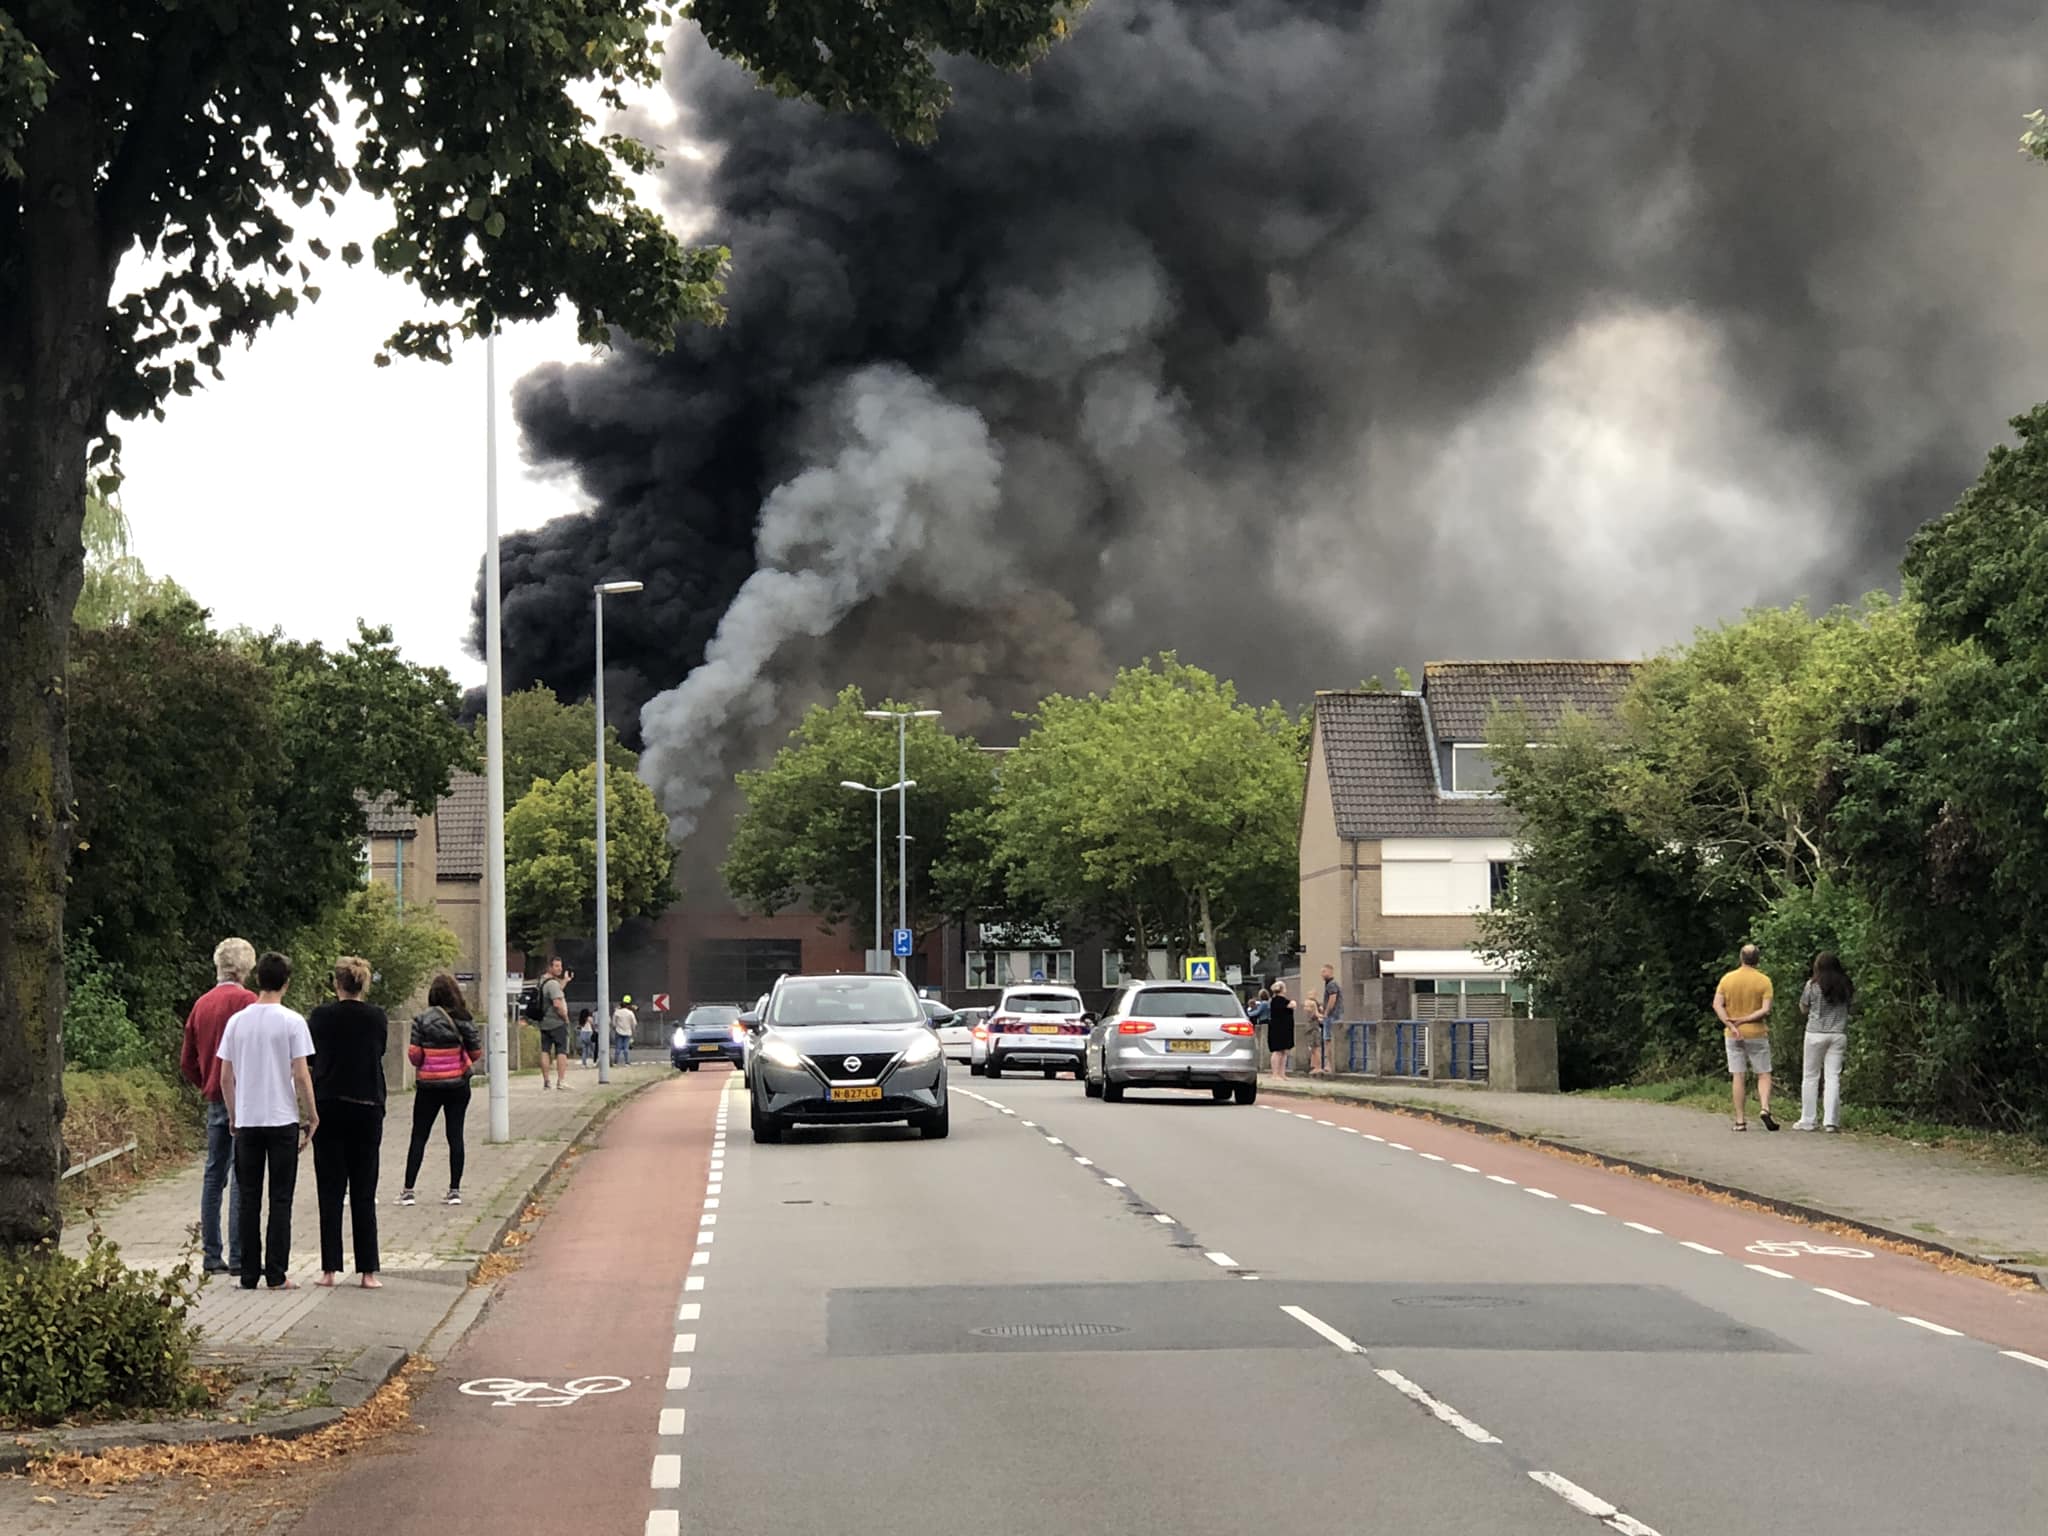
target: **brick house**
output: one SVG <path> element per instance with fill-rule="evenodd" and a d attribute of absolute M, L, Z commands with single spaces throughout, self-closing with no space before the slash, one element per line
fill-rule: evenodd
<path fill-rule="evenodd" d="M 1501 1018 L 1527 1012 L 1524 985 L 1475 952 L 1478 916 L 1502 899 L 1515 857 L 1513 817 L 1499 799 L 1485 747 L 1489 720 L 1496 710 L 1522 708 L 1538 732 L 1554 729 L 1567 712 L 1611 720 L 1636 668 L 1628 661 L 1433 662 L 1415 691 L 1319 691 L 1299 839 L 1302 976 L 1314 979 L 1325 962 L 1338 967 L 1350 1019 Z"/>

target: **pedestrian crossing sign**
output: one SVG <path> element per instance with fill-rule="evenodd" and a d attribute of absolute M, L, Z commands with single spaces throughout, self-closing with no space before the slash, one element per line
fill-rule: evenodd
<path fill-rule="evenodd" d="M 1210 982 L 1216 978 L 1216 963 L 1214 957 L 1206 956 L 1186 957 L 1183 962 L 1185 981 Z"/>

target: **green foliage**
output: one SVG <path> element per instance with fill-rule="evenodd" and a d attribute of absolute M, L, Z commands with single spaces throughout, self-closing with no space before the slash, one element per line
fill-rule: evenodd
<path fill-rule="evenodd" d="M 144 1065 L 150 1056 L 140 1030 L 131 1018 L 123 999 L 86 933 L 76 930 L 66 938 L 64 961 L 66 996 L 63 1029 L 66 1066 L 92 1070 L 116 1070 Z"/>
<path fill-rule="evenodd" d="M 117 502 L 93 495 L 88 498 L 84 521 L 85 559 L 82 585 L 73 619 L 80 628 L 95 629 L 119 622 L 126 623 L 146 612 L 176 602 L 190 602 L 190 596 L 171 578 L 152 578 L 138 557 L 131 552 L 129 522 Z"/>
<path fill-rule="evenodd" d="M 285 1001 L 303 1013 L 333 997 L 332 972 L 334 961 L 345 954 L 358 955 L 370 963 L 374 977 L 364 1000 L 389 1010 L 398 1009 L 416 995 L 436 970 L 453 967 L 461 951 L 458 939 L 429 904 L 414 903 L 401 909 L 396 892 L 381 884 L 361 885 L 291 937 L 286 950 L 294 962 L 294 976 Z"/>
<path fill-rule="evenodd" d="M 83 1259 L 60 1254 L 49 1243 L 25 1252 L 0 1253 L 0 1419 L 26 1425 L 51 1425 L 76 1415 L 106 1411 L 185 1410 L 204 1402 L 204 1392 L 191 1367 L 198 1330 L 190 1320 L 201 1283 L 189 1260 L 164 1275 L 122 1265 L 116 1246 L 94 1231 Z"/>
<path fill-rule="evenodd" d="M 844 780 L 882 787 L 898 781 L 898 742 L 894 724 L 863 718 L 868 705 L 859 689 L 849 686 L 832 703 L 810 709 L 768 767 L 737 776 L 747 807 L 738 821 L 722 875 L 734 898 L 769 913 L 802 901 L 830 924 L 851 923 L 865 934 L 874 922 L 875 797 L 840 787 Z M 914 930 L 927 931 L 946 917 L 981 906 L 989 891 L 986 814 L 994 788 L 994 761 L 970 739 L 950 735 L 933 719 L 912 719 L 903 744 L 907 776 L 916 782 L 903 802 L 908 824 L 909 919 Z M 889 795 L 883 804 L 884 926 L 893 926 L 897 903 L 896 797 Z M 887 700 L 874 708 L 907 707 Z"/>
<path fill-rule="evenodd" d="M 65 1182 L 64 1191 L 86 1199 L 97 1198 L 114 1186 L 148 1176 L 185 1159 L 204 1145 L 199 1102 L 186 1086 L 159 1065 L 110 1070 L 67 1068 L 62 1079 L 66 1100 L 65 1137 L 72 1161 L 80 1162 L 134 1140 L 136 1151 Z"/>
<path fill-rule="evenodd" d="M 596 772 L 594 763 L 533 786 L 506 816 L 506 874 L 508 934 L 515 945 L 532 950 L 551 937 L 595 935 Z M 662 911 L 673 897 L 673 853 L 667 840 L 667 825 L 650 790 L 637 776 L 607 776 L 607 878 L 609 915 L 613 924 Z"/>
<path fill-rule="evenodd" d="M 65 914 L 70 927 L 90 930 L 110 978 L 146 1039 L 174 1038 L 186 1001 L 211 983 L 210 952 L 221 937 L 238 932 L 261 948 L 279 944 L 341 902 L 358 885 L 357 846 L 365 830 L 364 800 L 388 792 L 419 810 L 437 803 L 454 769 L 474 761 L 469 735 L 455 721 L 456 689 L 445 671 L 405 663 L 384 630 L 366 630 L 343 652 L 269 636 L 240 641 L 212 632 L 203 612 L 188 602 L 172 602 L 127 623 L 78 634 L 69 680 L 78 829 Z"/>
<path fill-rule="evenodd" d="M 992 823 L 996 858 L 1018 898 L 1059 915 L 1104 919 L 1121 929 L 1139 955 L 1156 943 L 1199 944 L 1210 954 L 1220 936 L 1267 939 L 1294 926 L 1297 891 L 1296 843 L 1303 778 L 1300 723 L 1278 704 L 1256 707 L 1239 702 L 1233 686 L 1168 654 L 1122 671 L 1108 694 L 1077 699 L 1055 694 L 1043 701 L 1018 749 L 1004 763 Z"/>
<path fill-rule="evenodd" d="M 594 761 L 595 704 L 589 699 L 563 704 L 546 685 L 536 685 L 505 697 L 502 736 L 504 759 L 504 782 L 514 803 L 537 781 L 554 781 L 564 773 Z M 638 755 L 621 744 L 615 727 L 606 726 L 608 778 L 632 775 L 637 768 Z M 476 726 L 477 751 L 482 754 L 486 722 L 479 719 Z"/>

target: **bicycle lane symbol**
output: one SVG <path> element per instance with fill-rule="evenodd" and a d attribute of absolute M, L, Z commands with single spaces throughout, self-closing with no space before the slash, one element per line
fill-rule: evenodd
<path fill-rule="evenodd" d="M 1818 1245 L 1802 1240 L 1783 1241 L 1775 1240 L 1762 1240 L 1749 1244 L 1746 1251 L 1763 1257 L 1794 1258 L 1807 1256 L 1858 1259 L 1869 1259 L 1875 1256 L 1871 1251 L 1841 1246 Z"/>
<path fill-rule="evenodd" d="M 513 1378 L 481 1378 L 462 1383 L 459 1389 L 465 1395 L 494 1398 L 493 1407 L 519 1406 L 554 1407 L 570 1406 L 589 1396 L 617 1392 L 630 1386 L 629 1379 L 616 1376 L 590 1376 L 573 1379 L 557 1386 L 544 1381 L 530 1381 Z"/>

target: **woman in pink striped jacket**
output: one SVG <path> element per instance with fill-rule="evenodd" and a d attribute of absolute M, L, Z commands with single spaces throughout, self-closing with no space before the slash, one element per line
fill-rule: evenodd
<path fill-rule="evenodd" d="M 428 991 L 428 1008 L 413 1019 L 407 1056 L 417 1072 L 412 1127 L 403 1189 L 397 1202 L 403 1207 L 416 1204 L 415 1185 L 427 1142 L 437 1118 L 445 1116 L 450 1166 L 449 1188 L 443 1203 L 461 1205 L 460 1187 L 464 1165 L 463 1121 L 469 1103 L 471 1071 L 482 1054 L 482 1040 L 457 982 L 444 971 L 436 975 Z"/>

